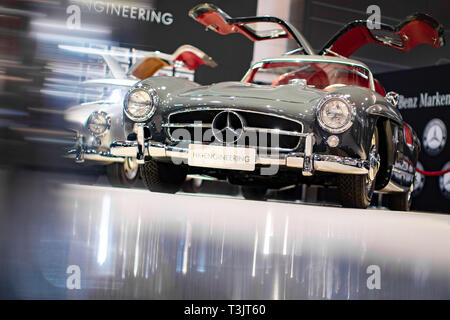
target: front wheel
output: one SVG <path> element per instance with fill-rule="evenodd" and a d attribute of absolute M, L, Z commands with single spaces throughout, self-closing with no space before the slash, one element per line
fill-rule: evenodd
<path fill-rule="evenodd" d="M 376 128 L 372 137 L 369 158 L 370 166 L 368 174 L 364 175 L 341 175 L 338 179 L 338 186 L 340 191 L 342 203 L 344 207 L 357 208 L 367 208 L 370 204 L 374 193 L 376 176 L 380 163 L 380 157 L 378 151 L 378 132 Z"/>
<path fill-rule="evenodd" d="M 169 163 L 159 162 L 151 160 L 141 166 L 141 173 L 143 181 L 146 187 L 152 192 L 175 193 L 180 190 L 186 178 L 187 171 L 184 167 L 176 165 Z"/>
<path fill-rule="evenodd" d="M 137 162 L 136 158 L 125 158 L 123 163 L 113 163 L 107 166 L 106 171 L 108 180 L 112 186 L 119 187 L 126 187 L 130 188 L 135 186 L 138 180 L 139 176 L 139 166 Z"/>
<path fill-rule="evenodd" d="M 368 175 L 344 175 L 339 177 L 339 186 L 341 197 L 343 207 L 356 208 L 361 208 L 365 209 L 370 205 L 374 190 L 375 183 L 368 178 Z"/>

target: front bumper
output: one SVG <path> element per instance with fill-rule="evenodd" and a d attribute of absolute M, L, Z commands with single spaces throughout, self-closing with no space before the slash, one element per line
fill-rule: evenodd
<path fill-rule="evenodd" d="M 75 147 L 67 152 L 66 157 L 74 159 L 76 163 L 81 163 L 85 162 L 85 160 L 101 162 L 118 162 L 123 163 L 125 158 L 118 156 L 112 155 L 111 152 L 102 150 L 98 148 L 94 148 L 87 145 L 83 136 L 81 134 L 77 139 Z"/>
<path fill-rule="evenodd" d="M 305 138 L 305 148 L 304 152 L 294 152 L 290 153 L 273 155 L 267 154 L 256 154 L 256 165 L 273 165 L 282 167 L 295 168 L 301 169 L 303 176 L 312 176 L 315 171 L 333 173 L 363 175 L 368 174 L 370 167 L 375 165 L 368 160 L 365 160 L 331 155 L 313 154 L 314 140 L 314 134 L 310 133 L 306 133 L 301 136 Z M 148 157 L 163 161 L 172 161 L 175 163 L 188 162 L 189 151 L 188 147 L 172 146 L 166 145 L 158 142 L 148 141 L 144 141 L 144 136 L 142 132 L 143 128 L 138 128 L 137 133 L 137 141 L 117 141 L 112 143 L 110 147 L 110 151 L 113 156 L 120 157 L 137 157 L 139 163 L 143 163 L 145 157 Z"/>

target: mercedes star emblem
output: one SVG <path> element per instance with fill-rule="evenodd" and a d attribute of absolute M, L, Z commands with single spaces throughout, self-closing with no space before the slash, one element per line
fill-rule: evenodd
<path fill-rule="evenodd" d="M 213 134 L 217 141 L 228 144 L 237 142 L 241 138 L 245 124 L 244 119 L 237 113 L 233 111 L 220 111 L 214 118 L 212 124 L 212 128 Z"/>

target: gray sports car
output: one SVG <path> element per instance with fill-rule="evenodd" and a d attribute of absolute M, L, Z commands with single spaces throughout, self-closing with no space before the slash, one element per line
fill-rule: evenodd
<path fill-rule="evenodd" d="M 443 28 L 432 18 L 423 14 L 412 15 L 396 27 L 381 24 L 380 29 L 369 30 L 365 21 L 357 21 L 345 26 L 317 55 L 299 32 L 287 22 L 274 17 L 258 17 L 232 18 L 214 5 L 202 4 L 191 9 L 190 16 L 219 34 L 241 33 L 252 40 L 263 40 L 289 38 L 296 41 L 298 49 L 283 56 L 262 60 L 253 65 L 240 82 L 226 82 L 204 86 L 188 81 L 172 78 L 150 78 L 137 83 L 124 98 L 124 127 L 126 140 L 112 142 L 111 154 L 126 157 L 138 157 L 144 181 L 149 190 L 160 192 L 177 192 L 188 174 L 203 174 L 243 186 L 244 197 L 251 199 L 262 199 L 268 188 L 281 188 L 292 185 L 305 184 L 338 187 L 344 207 L 369 207 L 374 192 L 387 193 L 391 209 L 409 210 L 420 143 L 411 127 L 404 122 L 397 108 L 398 95 L 393 92 L 386 94 L 366 64 L 347 58 L 358 48 L 368 43 L 375 43 L 406 51 L 421 43 L 426 43 L 438 47 L 444 45 Z"/>

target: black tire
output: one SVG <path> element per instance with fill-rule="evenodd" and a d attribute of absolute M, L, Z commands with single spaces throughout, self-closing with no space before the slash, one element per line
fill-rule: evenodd
<path fill-rule="evenodd" d="M 184 167 L 168 163 L 153 161 L 155 160 L 150 160 L 141 166 L 141 173 L 144 184 L 147 188 L 149 190 L 153 192 L 174 193 L 180 190 L 186 178 L 187 171 Z"/>
<path fill-rule="evenodd" d="M 342 205 L 349 208 L 361 208 L 365 209 L 370 205 L 373 195 L 376 183 L 376 174 L 375 172 L 373 179 L 370 179 L 368 174 L 364 175 L 340 175 L 338 178 L 338 185 L 341 197 Z M 375 149 L 375 153 L 378 155 L 379 146 L 378 135 L 378 130 L 375 128 L 373 135 Z M 371 148 L 372 150 L 373 144 Z"/>
<path fill-rule="evenodd" d="M 389 209 L 397 211 L 410 211 L 411 207 L 412 197 L 410 193 L 393 193 L 395 194 L 391 194 L 387 195 L 388 200 L 388 204 L 387 204 Z"/>
<path fill-rule="evenodd" d="M 373 194 L 373 189 L 375 185 L 373 181 L 371 189 L 368 190 L 367 183 L 367 175 L 343 175 L 339 177 L 339 186 L 342 204 L 344 207 L 353 208 L 361 208 L 365 209 L 370 205 Z"/>
<path fill-rule="evenodd" d="M 137 167 L 130 171 L 131 167 L 127 161 L 135 161 L 135 159 L 126 159 L 124 163 L 115 163 L 111 164 L 106 167 L 106 174 L 109 182 L 112 186 L 117 187 L 122 187 L 131 188 L 135 186 L 139 178 L 139 168 L 136 162 L 132 165 Z"/>
<path fill-rule="evenodd" d="M 242 186 L 241 188 L 242 194 L 245 199 L 252 200 L 265 200 L 265 197 L 267 192 L 267 188 L 263 187 L 262 187 Z"/>

